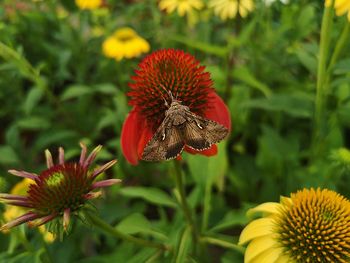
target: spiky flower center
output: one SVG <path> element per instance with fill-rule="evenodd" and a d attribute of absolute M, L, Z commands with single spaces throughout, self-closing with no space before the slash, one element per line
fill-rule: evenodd
<path fill-rule="evenodd" d="M 56 172 L 58 173 L 54 173 L 49 177 L 47 178 L 46 182 L 48 187 L 52 187 L 59 186 L 63 181 L 65 177 L 63 176 L 65 175 L 60 172 Z"/>
<path fill-rule="evenodd" d="M 284 208 L 279 215 L 276 222 L 277 230 L 279 234 L 280 243 L 282 243 L 285 251 L 293 260 L 293 262 L 316 262 L 349 262 L 350 258 L 350 202 L 340 195 L 332 191 L 327 190 L 313 189 L 309 190 L 305 189 L 296 193 L 291 195 L 291 202 L 285 204 Z"/>
<path fill-rule="evenodd" d="M 192 112 L 202 116 L 205 109 L 209 107 L 208 102 L 213 83 L 210 78 L 210 74 L 204 71 L 205 67 L 200 65 L 198 61 L 191 55 L 179 50 L 168 49 L 157 51 L 146 57 L 139 65 L 139 69 L 135 71 L 136 75 L 132 79 L 134 82 L 129 85 L 132 91 L 127 94 L 131 97 L 130 103 L 145 116 L 154 127 L 152 128 L 157 128 L 164 117 L 164 114 L 167 109 L 166 102 L 170 105 L 171 99 L 169 92 L 184 105 L 188 106 Z"/>
<path fill-rule="evenodd" d="M 72 211 L 76 210 L 85 202 L 84 195 L 91 191 L 92 179 L 90 179 L 88 170 L 77 164 L 65 163 L 67 164 L 58 165 L 54 166 L 49 169 L 44 171 L 38 178 L 35 183 L 30 185 L 28 192 L 28 200 L 37 211 L 42 214 L 62 214 L 67 207 Z"/>

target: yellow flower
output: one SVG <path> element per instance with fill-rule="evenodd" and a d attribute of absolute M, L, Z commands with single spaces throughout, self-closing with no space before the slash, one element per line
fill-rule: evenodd
<path fill-rule="evenodd" d="M 99 8 L 102 4 L 102 0 L 75 0 L 76 5 L 81 9 L 85 9 L 92 10 Z"/>
<path fill-rule="evenodd" d="M 262 217 L 253 221 L 245 227 L 240 236 L 239 244 L 244 244 L 249 243 L 245 253 L 245 263 L 274 263 L 335 262 L 341 263 L 349 262 L 350 258 L 350 201 L 333 191 L 327 190 L 304 189 L 292 194 L 290 198 L 286 197 L 281 197 L 280 203 L 264 203 L 248 211 L 248 214 L 263 213 Z"/>
<path fill-rule="evenodd" d="M 161 0 L 159 3 L 159 9 L 164 10 L 168 13 L 173 13 L 177 8 L 177 11 L 180 16 L 184 16 L 186 14 L 190 14 L 193 10 L 194 9 L 200 10 L 204 6 L 201 0 Z"/>
<path fill-rule="evenodd" d="M 119 61 L 124 58 L 131 58 L 139 56 L 143 53 L 147 53 L 150 49 L 150 45 L 146 40 L 141 37 L 133 30 L 130 28 L 126 27 L 115 31 L 113 35 L 109 37 L 103 42 L 102 46 L 102 50 L 105 56 L 108 57 L 113 58 Z"/>
<path fill-rule="evenodd" d="M 214 9 L 214 13 L 222 19 L 220 20 L 226 20 L 230 18 L 235 18 L 238 12 L 239 12 L 240 16 L 244 18 L 248 15 L 248 13 L 252 12 L 254 8 L 254 4 L 253 0 L 211 0 L 209 3 L 209 7 Z"/>
<path fill-rule="evenodd" d="M 347 14 L 348 19 L 350 22 L 350 1 L 348 0 L 334 0 L 334 1 L 334 7 L 336 11 L 336 15 L 339 16 L 344 15 L 346 12 Z M 326 6 L 329 7 L 330 7 L 333 1 L 333 0 L 326 0 Z"/>
<path fill-rule="evenodd" d="M 10 221 L 22 215 L 25 211 L 25 209 L 21 207 L 16 206 L 12 206 L 8 205 L 10 206 L 6 206 L 3 216 L 5 221 Z M 12 189 L 10 193 L 16 195 L 25 195 L 30 185 L 33 181 L 30 179 L 26 178 L 16 184 Z M 46 231 L 45 226 L 41 226 L 40 225 L 39 230 L 43 235 L 45 241 L 49 243 L 52 243 L 55 239 L 52 233 Z M 8 230 L 4 230 L 3 232 L 8 232 Z"/>

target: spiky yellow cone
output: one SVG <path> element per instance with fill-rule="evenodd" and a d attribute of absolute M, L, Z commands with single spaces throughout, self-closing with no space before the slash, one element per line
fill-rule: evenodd
<path fill-rule="evenodd" d="M 290 198 L 282 197 L 280 203 L 265 203 L 254 208 L 248 211 L 249 216 L 256 213 L 262 213 L 263 217 L 253 221 L 245 227 L 240 236 L 239 244 L 243 245 L 249 243 L 245 253 L 245 263 L 278 263 L 333 262 L 345 263 L 350 261 L 350 204 L 349 200 L 335 192 L 325 189 L 305 189 L 292 194 Z"/>

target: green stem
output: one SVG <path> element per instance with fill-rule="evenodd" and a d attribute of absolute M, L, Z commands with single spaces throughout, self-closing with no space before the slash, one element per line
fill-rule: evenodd
<path fill-rule="evenodd" d="M 48 247 L 45 241 L 43 239 L 42 241 L 42 245 L 44 249 L 46 256 L 47 261 L 48 263 L 52 263 L 54 262 L 52 257 L 48 249 Z"/>
<path fill-rule="evenodd" d="M 244 254 L 244 248 L 236 244 L 232 243 L 228 241 L 223 240 L 211 237 L 201 237 L 200 242 L 206 243 L 219 246 L 225 248 L 231 249 L 237 251 L 242 254 Z"/>
<path fill-rule="evenodd" d="M 212 180 L 207 180 L 206 182 L 204 200 L 203 209 L 203 213 L 201 231 L 204 232 L 205 232 L 208 226 L 209 216 L 211 208 L 211 200 L 212 184 Z"/>
<path fill-rule="evenodd" d="M 33 246 L 28 240 L 26 235 L 24 231 L 20 231 L 16 232 L 16 233 L 22 244 L 25 248 L 26 250 L 30 252 L 34 252 L 35 250 Z"/>
<path fill-rule="evenodd" d="M 329 52 L 330 40 L 330 35 L 333 19 L 334 12 L 332 7 L 326 7 L 324 11 L 322 22 L 320 41 L 319 54 L 318 66 L 317 75 L 316 98 L 315 104 L 314 127 L 313 140 L 313 144 L 312 148 L 314 157 L 318 157 L 322 151 L 324 142 L 324 129 L 325 113 L 326 101 L 327 87 L 325 82 L 327 78 L 327 61 Z"/>
<path fill-rule="evenodd" d="M 190 208 L 187 202 L 184 186 L 182 177 L 182 173 L 180 165 L 178 161 L 175 161 L 175 175 L 176 187 L 180 195 L 180 201 L 182 209 L 188 224 L 191 230 L 193 239 L 194 247 L 194 250 L 196 246 L 195 246 L 198 242 L 199 238 L 199 233 L 196 225 L 194 222 Z"/>
<path fill-rule="evenodd" d="M 330 77 L 331 71 L 332 73 L 333 68 L 342 52 L 344 48 L 348 43 L 348 38 L 350 30 L 350 24 L 347 20 L 346 22 L 342 32 L 336 44 L 336 46 L 332 55 L 329 66 L 327 69 L 327 77 Z"/>
<path fill-rule="evenodd" d="M 86 212 L 85 214 L 91 223 L 98 228 L 103 231 L 117 238 L 123 239 L 124 240 L 141 246 L 146 247 L 156 248 L 164 250 L 169 250 L 171 249 L 167 246 L 163 244 L 157 243 L 147 240 L 142 239 L 125 234 L 108 224 L 99 217 L 89 212 Z"/>

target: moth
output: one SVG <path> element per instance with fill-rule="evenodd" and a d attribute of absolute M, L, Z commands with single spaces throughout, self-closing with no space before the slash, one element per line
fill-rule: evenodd
<path fill-rule="evenodd" d="M 180 155 L 184 148 L 186 146 L 198 151 L 202 151 L 211 147 L 212 145 L 221 141 L 228 135 L 229 131 L 226 127 L 216 122 L 197 115 L 191 112 L 188 106 L 183 105 L 180 101 L 174 98 L 170 92 L 169 93 L 171 100 L 170 107 L 166 101 L 165 103 L 168 108 L 163 121 L 153 136 L 144 148 L 141 159 L 148 161 L 160 161 L 173 159 Z"/>

